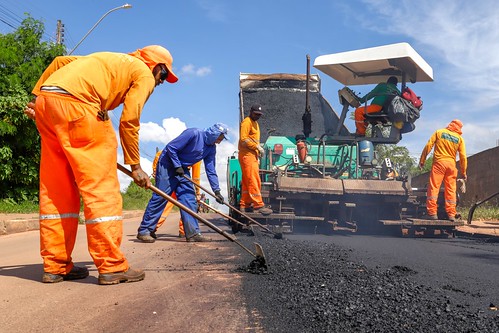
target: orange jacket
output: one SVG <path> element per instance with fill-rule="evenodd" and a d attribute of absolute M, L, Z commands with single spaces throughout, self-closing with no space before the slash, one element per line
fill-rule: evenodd
<path fill-rule="evenodd" d="M 459 161 L 461 174 L 465 177 L 467 169 L 467 160 L 464 140 L 459 133 L 452 131 L 447 128 L 443 129 L 440 129 L 433 133 L 423 150 L 421 155 L 419 164 L 424 165 L 427 156 L 431 151 L 434 145 L 435 146 L 433 160 L 434 162 L 442 160 L 451 160 L 455 162 L 457 153 L 459 153 Z"/>
<path fill-rule="evenodd" d="M 138 140 L 140 124 L 140 116 L 144 105 L 155 88 L 155 80 L 151 70 L 144 62 L 135 57 L 123 53 L 99 52 L 87 56 L 75 57 L 57 57 L 54 61 L 46 70 L 36 85 L 32 93 L 38 95 L 42 86 L 57 86 L 67 91 L 82 102 L 93 106 L 97 112 L 101 110 L 112 110 L 124 103 L 119 129 L 125 164 L 140 164 L 140 160 Z"/>
<path fill-rule="evenodd" d="M 244 154 L 249 153 L 253 154 L 258 157 L 258 146 L 260 142 L 260 130 L 259 125 L 257 121 L 253 120 L 249 117 L 247 117 L 240 123 L 240 136 L 238 146 L 239 153 Z"/>

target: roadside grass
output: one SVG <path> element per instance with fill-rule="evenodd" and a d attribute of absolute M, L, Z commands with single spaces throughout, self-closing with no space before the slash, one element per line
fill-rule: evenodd
<path fill-rule="evenodd" d="M 499 221 L 499 207 L 495 205 L 489 204 L 484 204 L 477 207 L 474 212 L 472 219 L 476 221 Z M 467 207 L 458 207 L 458 212 L 460 212 L 464 220 L 467 220 L 468 216 L 471 206 Z"/>
<path fill-rule="evenodd" d="M 121 193 L 123 200 L 123 210 L 145 210 L 148 202 L 151 196 L 151 191 L 140 188 L 138 186 L 134 189 L 130 190 L 125 193 Z M 9 199 L 0 200 L 0 213 L 12 214 L 17 213 L 38 213 L 39 209 L 38 206 L 38 202 L 31 202 L 27 201 L 19 203 Z M 499 221 L 499 207 L 492 204 L 483 204 L 475 209 L 473 216 L 473 220 L 480 221 Z M 463 207 L 465 206 L 460 206 L 457 210 L 462 216 L 462 220 L 467 220 L 471 206 Z M 172 211 L 178 211 L 178 207 L 174 207 Z"/>
<path fill-rule="evenodd" d="M 121 193 L 123 202 L 123 210 L 145 210 L 152 193 L 150 190 L 143 189 L 137 186 L 130 186 L 131 188 L 125 193 Z M 39 207 L 38 202 L 31 202 L 27 201 L 18 203 L 11 199 L 4 199 L 0 201 L 0 213 L 9 214 L 39 213 Z M 178 211 L 178 207 L 174 207 L 172 211 Z M 79 211 L 83 211 L 82 207 Z"/>
<path fill-rule="evenodd" d="M 36 213 L 39 211 L 38 207 L 38 202 L 34 202 L 26 201 L 18 203 L 11 199 L 2 199 L 4 200 L 0 200 L 0 213 L 12 214 L 17 213 Z"/>

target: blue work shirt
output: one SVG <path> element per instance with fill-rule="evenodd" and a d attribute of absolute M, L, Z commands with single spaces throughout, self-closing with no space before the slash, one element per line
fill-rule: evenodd
<path fill-rule="evenodd" d="M 174 169 L 175 169 L 181 166 L 186 167 L 191 166 L 201 160 L 203 160 L 207 177 L 211 187 L 214 192 L 220 189 L 218 178 L 216 171 L 216 146 L 215 142 L 219 136 L 220 132 L 195 128 L 188 128 L 182 132 L 179 136 L 172 140 L 165 148 L 166 153 L 170 160 Z"/>

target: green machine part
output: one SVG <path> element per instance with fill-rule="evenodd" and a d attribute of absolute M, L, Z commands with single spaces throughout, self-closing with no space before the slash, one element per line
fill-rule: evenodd
<path fill-rule="evenodd" d="M 307 149 L 308 161 L 304 162 L 299 161 L 298 156 L 297 140 L 295 137 L 269 136 L 264 147 L 267 152 L 260 162 L 260 169 L 271 171 L 278 169 L 299 174 L 306 168 L 312 167 L 320 171 L 326 176 L 345 179 L 355 179 L 360 177 L 361 172 L 357 166 L 357 151 L 358 149 L 356 144 L 329 144 L 326 140 L 319 138 L 304 138 L 298 139 L 305 142 Z"/>

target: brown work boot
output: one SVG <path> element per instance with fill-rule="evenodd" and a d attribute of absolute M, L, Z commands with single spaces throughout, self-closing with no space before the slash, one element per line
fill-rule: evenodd
<path fill-rule="evenodd" d="M 449 215 L 448 218 L 449 221 L 454 222 L 456 221 L 456 217 L 451 215 Z"/>
<path fill-rule="evenodd" d="M 426 214 L 421 218 L 429 220 L 438 220 L 438 216 L 436 214 L 434 215 L 430 215 Z"/>
<path fill-rule="evenodd" d="M 253 212 L 253 207 L 242 207 L 239 209 L 243 212 L 248 213 Z"/>
<path fill-rule="evenodd" d="M 212 240 L 211 238 L 205 237 L 200 234 L 198 234 L 194 236 L 186 239 L 188 243 L 189 242 L 211 242 Z"/>
<path fill-rule="evenodd" d="M 155 238 L 151 235 L 150 234 L 146 235 L 137 234 L 137 239 L 141 241 L 141 242 L 148 243 L 153 243 L 155 242 Z"/>
<path fill-rule="evenodd" d="M 263 206 L 259 208 L 255 208 L 254 211 L 255 213 L 259 213 L 263 215 L 269 215 L 273 213 L 273 210 L 267 207 Z"/>
<path fill-rule="evenodd" d="M 145 277 L 145 273 L 143 270 L 130 268 L 126 271 L 111 273 L 99 274 L 98 280 L 98 284 L 103 285 L 107 285 L 118 284 L 122 282 L 135 282 L 143 280 Z"/>
<path fill-rule="evenodd" d="M 45 283 L 56 283 L 61 282 L 64 280 L 72 280 L 83 279 L 89 276 L 88 268 L 84 267 L 80 267 L 74 266 L 73 267 L 69 273 L 65 274 L 53 274 L 45 272 L 44 273 L 42 277 L 42 282 Z"/>

